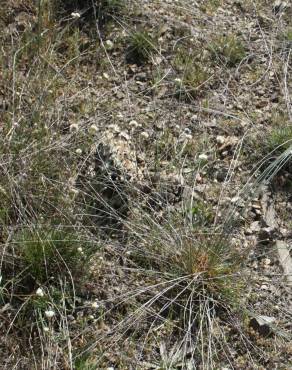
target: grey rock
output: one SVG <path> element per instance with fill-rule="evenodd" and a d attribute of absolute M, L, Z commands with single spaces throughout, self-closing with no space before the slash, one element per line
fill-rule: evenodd
<path fill-rule="evenodd" d="M 261 315 L 262 316 L 257 316 L 253 317 L 250 321 L 250 326 L 261 335 L 265 337 L 271 336 L 273 333 L 273 328 L 270 326 L 277 320 L 273 317 L 272 317 Z"/>

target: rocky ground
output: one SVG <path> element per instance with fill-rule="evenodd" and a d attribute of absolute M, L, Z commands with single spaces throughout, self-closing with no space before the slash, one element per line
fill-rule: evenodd
<path fill-rule="evenodd" d="M 43 220 L 57 217 L 55 211 L 43 210 L 42 195 L 53 181 L 65 200 L 56 206 L 64 213 L 70 208 L 76 230 L 83 230 L 101 247 L 91 257 L 85 281 L 78 285 L 74 298 L 65 297 L 56 317 L 32 326 L 28 315 L 19 323 L 18 314 L 39 285 L 49 292 L 54 283 L 35 281 L 32 290 L 7 301 L 4 294 L 11 286 L 3 285 L 0 331 L 3 338 L 0 348 L 1 368 L 6 369 L 261 369 L 288 369 L 292 367 L 291 324 L 291 208 L 291 88 L 292 6 L 287 2 L 202 0 L 105 2 L 124 5 L 101 11 L 103 2 L 92 8 L 91 2 L 51 8 L 46 1 L 40 9 L 33 2 L 16 0 L 4 5 L 0 13 L 2 46 L 0 92 L 2 150 L 1 165 L 6 177 L 0 184 L 3 194 L 7 188 L 25 192 L 29 205 L 36 200 L 36 206 L 25 219 L 26 224 L 35 222 L 34 214 L 39 211 Z M 164 248 L 174 250 L 189 239 L 198 244 L 202 234 L 215 239 L 217 234 L 232 246 L 227 259 L 235 253 L 239 261 L 237 271 L 230 271 L 232 288 L 226 297 L 222 292 L 207 299 L 209 288 L 195 285 L 188 298 L 182 298 L 190 285 L 185 285 L 184 274 L 179 278 L 169 278 L 168 273 L 177 259 L 164 260 Z M 62 169 L 62 177 L 56 177 L 45 169 L 39 182 L 30 161 L 40 137 L 35 125 L 43 125 L 47 157 L 40 161 Z M 11 186 L 4 180 L 12 177 L 11 160 L 17 147 L 9 145 L 23 128 L 22 135 L 29 139 L 15 161 L 22 161 Z M 12 257 L 5 252 L 14 230 L 20 226 L 20 217 L 12 224 L 1 225 L 1 246 L 4 261 Z M 47 190 L 50 199 L 46 204 L 53 204 L 53 194 Z M 44 308 L 40 305 L 29 309 L 39 312 Z M 181 289 L 175 296 L 167 294 L 174 289 Z M 202 309 L 201 322 L 199 326 L 196 316 Z M 203 273 L 197 266 L 194 276 Z"/>

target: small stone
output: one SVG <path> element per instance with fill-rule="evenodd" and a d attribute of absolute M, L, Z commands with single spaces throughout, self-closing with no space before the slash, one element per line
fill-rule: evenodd
<path fill-rule="evenodd" d="M 107 73 L 103 73 L 103 77 L 107 80 L 109 80 L 109 75 Z"/>
<path fill-rule="evenodd" d="M 255 221 L 250 225 L 250 229 L 254 232 L 259 232 L 261 230 L 261 226 L 259 221 Z"/>
<path fill-rule="evenodd" d="M 271 260 L 269 258 L 265 258 L 263 259 L 263 263 L 265 266 L 269 266 L 271 264 Z"/>
<path fill-rule="evenodd" d="M 255 316 L 257 317 L 253 317 L 250 321 L 250 326 L 255 330 L 261 335 L 265 337 L 270 336 L 273 332 L 271 326 L 276 320 L 274 317 L 262 316 Z"/>

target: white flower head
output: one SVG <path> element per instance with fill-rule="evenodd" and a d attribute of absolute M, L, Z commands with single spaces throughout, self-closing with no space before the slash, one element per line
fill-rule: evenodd
<path fill-rule="evenodd" d="M 45 327 L 47 326 L 43 327 L 43 331 L 45 332 L 49 332 L 50 328 L 49 330 L 49 327 Z"/>
<path fill-rule="evenodd" d="M 219 134 L 216 138 L 216 142 L 219 144 L 224 144 L 225 140 L 225 137 L 220 135 Z"/>
<path fill-rule="evenodd" d="M 43 289 L 40 287 L 36 290 L 36 295 L 40 297 L 44 297 L 45 294 Z"/>
<path fill-rule="evenodd" d="M 78 252 L 83 253 L 83 248 L 82 247 L 78 247 L 77 250 Z"/>
<path fill-rule="evenodd" d="M 208 155 L 207 155 L 203 153 L 198 156 L 198 158 L 202 160 L 208 160 Z"/>
<path fill-rule="evenodd" d="M 146 139 L 150 138 L 149 137 L 149 134 L 145 131 L 141 133 L 141 137 L 142 137 Z"/>
<path fill-rule="evenodd" d="M 106 40 L 105 43 L 105 45 L 108 50 L 112 50 L 114 46 L 113 42 L 110 40 Z"/>
<path fill-rule="evenodd" d="M 95 135 L 98 131 L 98 127 L 94 124 L 92 124 L 89 129 L 89 132 L 91 135 Z"/>
<path fill-rule="evenodd" d="M 54 312 L 51 308 L 50 310 L 46 310 L 45 313 L 45 315 L 47 318 L 51 318 L 55 316 L 55 310 Z"/>
<path fill-rule="evenodd" d="M 77 19 L 79 19 L 81 16 L 82 15 L 78 12 L 72 12 L 71 14 L 72 18 Z"/>
<path fill-rule="evenodd" d="M 78 131 L 79 127 L 78 124 L 74 123 L 70 125 L 69 130 L 70 132 L 74 132 Z"/>
<path fill-rule="evenodd" d="M 139 125 L 137 121 L 136 120 L 132 120 L 129 122 L 129 126 L 133 128 L 135 128 L 139 127 Z"/>
<path fill-rule="evenodd" d="M 97 309 L 99 308 L 99 304 L 95 301 L 93 303 L 92 301 L 91 307 Z"/>
<path fill-rule="evenodd" d="M 82 153 L 82 149 L 81 148 L 77 148 L 75 152 L 76 152 L 77 155 L 81 155 Z"/>

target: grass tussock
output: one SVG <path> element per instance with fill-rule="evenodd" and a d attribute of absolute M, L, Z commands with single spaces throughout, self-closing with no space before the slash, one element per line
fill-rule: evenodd
<path fill-rule="evenodd" d="M 129 45 L 127 52 L 126 58 L 129 63 L 143 64 L 149 61 L 156 50 L 155 41 L 153 37 L 149 33 L 145 31 L 134 31 L 130 36 L 128 41 Z"/>
<path fill-rule="evenodd" d="M 239 37 L 232 35 L 226 35 L 224 36 L 219 36 L 209 45 L 209 49 L 213 58 L 220 62 L 228 67 L 235 67 L 245 58 L 246 54 L 245 46 Z"/>
<path fill-rule="evenodd" d="M 246 252 L 235 247 L 227 234 L 221 234 L 211 230 L 212 217 L 206 210 L 207 206 L 194 202 L 193 206 L 186 212 L 161 213 L 157 218 L 140 207 L 138 212 L 136 203 L 133 219 L 141 221 L 127 223 L 132 236 L 128 243 L 128 259 L 146 284 L 139 291 L 128 294 L 122 298 L 130 301 L 135 297 L 141 302 L 138 306 L 122 323 L 122 328 L 127 332 L 137 325 L 148 325 L 149 334 L 155 328 L 163 327 L 172 322 L 175 327 L 169 334 L 170 343 L 177 339 L 178 343 L 175 353 L 180 355 L 177 360 L 184 366 L 204 362 L 208 356 L 208 352 L 214 344 L 209 342 L 210 330 L 215 323 L 236 312 L 241 302 L 241 293 L 244 286 L 244 281 L 241 277 L 241 270 Z M 186 354 L 191 346 L 194 358 L 189 359 Z"/>
<path fill-rule="evenodd" d="M 191 51 L 193 50 L 182 47 L 177 49 L 174 59 L 174 66 L 177 70 L 180 77 L 176 78 L 176 83 L 177 93 L 179 97 L 185 96 L 190 98 L 194 98 L 201 95 L 205 88 L 206 90 L 206 85 L 211 77 L 210 68 L 208 68 L 209 61 L 202 55 L 202 53 Z"/>

